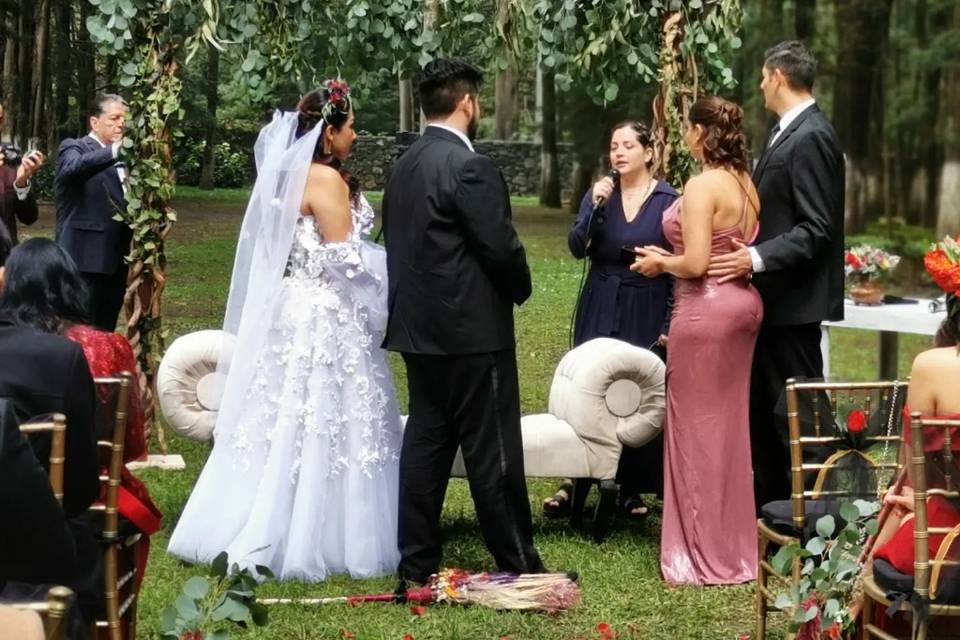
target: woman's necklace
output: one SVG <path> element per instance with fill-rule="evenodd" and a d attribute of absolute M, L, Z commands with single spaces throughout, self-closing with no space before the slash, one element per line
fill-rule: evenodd
<path fill-rule="evenodd" d="M 645 188 L 641 199 L 634 206 L 635 198 L 635 194 L 641 190 L 639 189 L 626 190 L 621 188 L 622 195 L 621 196 L 624 203 L 624 215 L 628 216 L 627 221 L 632 222 L 638 216 L 640 211 L 647 200 L 651 195 L 657 183 L 657 179 L 651 178 Z M 627 201 L 632 206 L 626 207 Z M 629 218 L 631 211 L 635 214 Z"/>

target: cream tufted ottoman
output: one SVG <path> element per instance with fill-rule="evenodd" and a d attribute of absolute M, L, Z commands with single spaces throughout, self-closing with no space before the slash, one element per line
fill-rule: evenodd
<path fill-rule="evenodd" d="M 601 495 L 594 517 L 594 538 L 602 540 L 615 507 L 617 488 L 615 477 L 622 446 L 639 447 L 660 434 L 665 414 L 665 364 L 650 351 L 611 338 L 597 338 L 579 346 L 564 355 L 557 367 L 551 384 L 547 413 L 524 416 L 521 421 L 525 472 L 528 477 L 577 478 L 572 503 L 572 525 L 580 527 L 586 495 L 592 482 L 599 482 Z M 200 440 L 210 439 L 216 419 L 215 369 L 222 340 L 221 331 L 201 331 L 181 337 L 172 344 L 160 363 L 157 386 L 161 409 L 172 429 L 181 435 Z M 458 451 L 451 474 L 462 478 L 466 475 L 462 457 Z"/>

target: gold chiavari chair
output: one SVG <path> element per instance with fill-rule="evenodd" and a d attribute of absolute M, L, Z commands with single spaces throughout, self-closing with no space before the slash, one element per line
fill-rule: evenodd
<path fill-rule="evenodd" d="M 878 627 L 873 619 L 876 606 L 890 607 L 890 590 L 914 596 L 903 600 L 897 608 L 912 615 L 912 639 L 919 640 L 931 639 L 931 625 L 937 618 L 950 617 L 960 621 L 960 522 L 950 526 L 930 526 L 928 518 L 928 499 L 939 496 L 949 501 L 954 509 L 960 511 L 960 467 L 956 458 L 955 447 L 960 436 L 960 419 L 925 418 L 918 411 L 911 414 L 911 465 L 914 496 L 914 576 L 900 574 L 891 566 L 875 561 L 874 570 L 864 581 L 864 600 L 863 637 L 867 639 L 897 640 L 896 636 Z M 953 637 L 960 637 L 959 624 L 954 623 Z M 943 538 L 935 548 L 931 543 L 934 536 Z M 942 436 L 942 446 L 924 446 L 929 442 L 937 443 Z"/>
<path fill-rule="evenodd" d="M 51 441 L 48 473 L 55 497 L 62 505 L 64 488 L 64 478 L 66 418 L 63 414 L 57 413 L 52 415 L 48 421 L 40 422 L 29 422 L 20 425 L 20 431 L 26 435 L 47 432 L 51 433 Z"/>
<path fill-rule="evenodd" d="M 785 388 L 790 460 L 791 498 L 761 506 L 762 517 L 758 521 L 758 565 L 756 589 L 757 638 L 765 638 L 768 612 L 774 607 L 776 589 L 772 588 L 771 580 L 787 587 L 800 581 L 801 563 L 795 560 L 790 578 L 782 578 L 773 567 L 771 558 L 776 549 L 797 542 L 803 544 L 814 534 L 817 519 L 828 514 L 839 517 L 841 502 L 857 499 L 878 499 L 878 490 L 885 488 L 898 469 L 897 457 L 901 419 L 901 410 L 907 387 L 907 381 L 847 382 L 804 382 L 788 379 Z M 851 418 L 857 414 L 863 430 L 855 433 Z"/>
<path fill-rule="evenodd" d="M 46 601 L 32 603 L 15 603 L 8 605 L 14 609 L 22 611 L 34 612 L 39 615 L 42 621 L 44 636 L 45 640 L 65 640 L 67 627 L 67 615 L 70 599 L 73 593 L 69 588 L 61 586 L 53 586 L 48 592 Z M 0 630 L 0 637 L 4 637 L 3 632 Z M 21 637 L 16 640 L 26 640 Z"/>
<path fill-rule="evenodd" d="M 98 440 L 101 462 L 107 469 L 107 473 L 100 476 L 103 500 L 93 505 L 91 510 L 103 516 L 100 540 L 104 555 L 104 587 L 105 619 L 96 621 L 96 636 L 109 640 L 129 640 L 135 636 L 136 595 L 136 564 L 134 560 L 134 548 L 139 540 L 139 535 L 121 536 L 118 507 L 127 421 L 133 377 L 129 372 L 123 372 L 115 377 L 94 379 L 99 391 L 105 388 L 110 401 L 102 413 L 112 428 L 103 429 L 98 425 L 98 433 L 110 432 L 111 440 Z"/>

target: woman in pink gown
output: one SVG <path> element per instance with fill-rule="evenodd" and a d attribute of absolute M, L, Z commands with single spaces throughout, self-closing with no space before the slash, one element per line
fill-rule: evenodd
<path fill-rule="evenodd" d="M 741 128 L 743 111 L 739 106 L 716 96 L 698 99 L 691 109 L 684 139 L 703 171 L 686 183 L 682 197 L 663 214 L 664 233 L 676 252 L 672 255 L 657 247 L 637 248 L 638 258 L 632 268 L 650 276 L 665 272 L 675 275 L 675 309 L 668 336 L 667 385 L 667 411 L 665 431 L 665 484 L 660 565 L 665 580 L 672 584 L 735 584 L 755 579 L 757 561 L 754 501 L 748 419 L 751 362 L 762 313 L 761 297 L 746 279 L 725 281 L 706 275 L 710 255 L 724 254 L 754 239 L 758 229 L 759 198 L 748 173 L 747 143 Z"/>

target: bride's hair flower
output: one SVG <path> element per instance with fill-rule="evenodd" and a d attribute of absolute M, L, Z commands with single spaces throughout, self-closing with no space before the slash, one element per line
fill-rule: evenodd
<path fill-rule="evenodd" d="M 338 79 L 327 79 L 322 85 L 325 95 L 326 101 L 321 111 L 323 119 L 329 124 L 333 124 L 335 114 L 348 115 L 352 107 L 349 85 L 345 81 Z"/>

